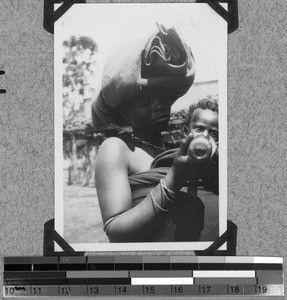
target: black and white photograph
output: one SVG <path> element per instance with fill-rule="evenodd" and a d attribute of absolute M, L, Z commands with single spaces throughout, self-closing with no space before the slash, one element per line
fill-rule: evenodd
<path fill-rule="evenodd" d="M 74 4 L 55 24 L 54 32 L 55 132 L 55 229 L 75 251 L 150 251 L 205 250 L 227 229 L 227 22 L 206 3 L 136 3 L 101 4 Z"/>

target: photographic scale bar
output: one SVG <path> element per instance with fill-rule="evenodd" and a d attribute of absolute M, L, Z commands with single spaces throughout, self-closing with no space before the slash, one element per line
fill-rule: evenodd
<path fill-rule="evenodd" d="M 16 297 L 28 297 L 55 296 L 60 297 L 73 296 L 99 296 L 170 296 L 174 297 L 191 296 L 234 296 L 237 300 L 239 296 L 250 297 L 257 296 L 272 297 L 279 299 L 284 295 L 283 266 L 283 259 L 275 257 L 228 257 L 164 256 L 108 256 L 70 257 L 4 257 L 3 294 L 5 298 Z"/>

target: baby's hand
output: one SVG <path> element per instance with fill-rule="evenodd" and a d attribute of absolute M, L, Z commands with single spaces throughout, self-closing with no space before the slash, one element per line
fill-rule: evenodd
<path fill-rule="evenodd" d="M 212 148 L 212 152 L 210 158 L 210 164 L 216 164 L 218 163 L 219 151 L 219 142 L 215 142 L 212 138 L 211 140 Z"/>

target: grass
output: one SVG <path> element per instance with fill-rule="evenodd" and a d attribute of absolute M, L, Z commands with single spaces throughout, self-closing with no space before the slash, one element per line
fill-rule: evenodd
<path fill-rule="evenodd" d="M 96 187 L 85 187 L 72 185 L 70 186 L 64 186 L 64 239 L 69 243 L 90 243 L 109 242 L 103 230 L 103 225 L 97 196 Z"/>

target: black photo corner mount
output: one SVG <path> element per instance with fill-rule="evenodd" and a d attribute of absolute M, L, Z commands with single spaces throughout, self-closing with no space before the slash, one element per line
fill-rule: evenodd
<path fill-rule="evenodd" d="M 43 256 L 84 256 L 85 252 L 77 252 L 56 232 L 54 228 L 54 219 L 51 219 L 44 224 L 44 235 Z M 199 251 L 195 251 L 196 256 L 235 256 L 236 254 L 237 229 L 237 225 L 232 222 L 233 221 L 227 220 L 227 228 L 226 232 L 222 235 L 209 247 L 205 250 Z M 63 251 L 59 252 L 54 250 L 54 246 L 55 242 L 60 246 Z M 217 250 L 225 243 L 227 243 L 227 250 Z"/>
<path fill-rule="evenodd" d="M 232 33 L 233 32 L 239 27 L 238 10 L 238 0 L 196 0 L 196 3 L 206 3 L 212 8 L 223 18 L 227 21 L 228 25 L 228 34 Z M 226 10 L 219 4 L 221 3 L 227 3 L 228 5 L 228 9 Z"/>
<path fill-rule="evenodd" d="M 73 4 L 78 3 L 86 3 L 86 0 L 63 0 L 65 1 L 57 0 L 44 0 L 44 18 L 43 25 L 44 29 L 50 33 L 54 34 L 54 24 Z M 222 17 L 227 21 L 228 25 L 228 34 L 233 32 L 239 27 L 238 10 L 238 0 L 196 0 L 195 4 L 196 3 L 206 3 L 210 6 Z M 54 12 L 54 4 L 58 4 L 63 2 L 63 4 Z M 219 3 L 228 3 L 228 8 L 226 11 Z"/>
<path fill-rule="evenodd" d="M 6 93 L 6 90 L 4 89 L 0 89 L 0 94 L 2 94 Z M 0 70 L 0 75 L 4 75 L 5 73 L 5 71 L 4 70 Z"/>
<path fill-rule="evenodd" d="M 227 230 L 218 238 L 206 249 L 202 251 L 195 251 L 196 256 L 236 256 L 236 252 L 237 232 L 237 225 L 231 221 L 229 219 L 227 222 Z M 227 250 L 219 250 L 219 248 L 225 243 L 227 243 Z"/>
<path fill-rule="evenodd" d="M 65 1 L 57 0 L 44 0 L 44 18 L 43 25 L 44 29 L 50 33 L 54 34 L 54 24 L 71 6 L 76 3 L 86 3 L 86 1 L 84 0 L 63 0 Z M 58 4 L 61 3 L 63 4 L 55 11 L 54 10 L 54 4 Z"/>
<path fill-rule="evenodd" d="M 44 239 L 43 252 L 43 256 L 84 256 L 85 252 L 76 252 L 54 229 L 54 219 L 51 219 L 44 224 Z M 58 252 L 56 252 L 54 248 L 56 242 L 59 245 L 63 251 Z"/>

